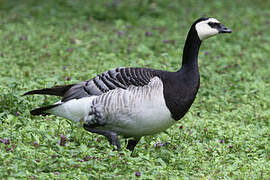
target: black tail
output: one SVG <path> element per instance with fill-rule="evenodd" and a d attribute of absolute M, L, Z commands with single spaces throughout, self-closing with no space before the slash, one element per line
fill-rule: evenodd
<path fill-rule="evenodd" d="M 64 96 L 65 93 L 73 86 L 75 85 L 73 84 L 69 84 L 71 85 L 56 86 L 51 88 L 47 88 L 43 89 L 30 91 L 25 93 L 24 95 L 23 93 L 23 96 L 27 95 L 38 94 L 53 95 L 58 96 Z"/>
<path fill-rule="evenodd" d="M 59 105 L 62 105 L 60 104 L 52 104 L 54 105 L 45 106 L 47 107 L 42 107 L 35 109 L 31 111 L 30 112 L 31 115 L 42 115 L 43 116 L 51 114 L 47 112 L 46 111 L 55 107 Z"/>

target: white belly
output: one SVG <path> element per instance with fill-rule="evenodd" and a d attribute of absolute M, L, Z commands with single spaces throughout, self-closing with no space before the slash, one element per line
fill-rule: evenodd
<path fill-rule="evenodd" d="M 163 92 L 163 86 L 161 80 L 158 78 L 153 78 L 148 86 L 138 87 L 132 86 L 128 90 L 119 89 L 113 92 L 107 93 L 107 102 L 103 96 L 103 102 L 99 96 L 100 101 L 99 106 L 103 107 L 103 113 L 106 119 L 106 125 L 99 129 L 105 129 L 112 130 L 123 136 L 141 136 L 154 134 L 165 130 L 174 124 L 176 121 L 171 118 L 171 114 L 165 103 Z"/>
<path fill-rule="evenodd" d="M 102 116 L 102 120 L 105 125 L 96 128 L 112 131 L 127 137 L 137 137 L 154 134 L 165 130 L 174 124 L 176 121 L 171 118 L 171 114 L 165 103 L 163 92 L 163 85 L 161 80 L 157 77 L 154 77 L 148 85 L 144 86 L 132 86 L 127 89 L 116 89 L 103 94 L 99 96 L 94 96 L 71 100 L 60 105 L 50 110 L 50 113 L 70 119 L 77 122 L 82 120 L 86 123 L 94 124 L 97 119 L 96 115 L 89 112 L 95 111 Z"/>

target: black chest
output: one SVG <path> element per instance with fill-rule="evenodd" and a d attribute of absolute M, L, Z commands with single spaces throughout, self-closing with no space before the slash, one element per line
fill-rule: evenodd
<path fill-rule="evenodd" d="M 200 81 L 199 76 L 199 72 L 197 71 L 193 71 L 195 72 L 185 73 L 181 72 L 165 74 L 163 75 L 162 79 L 164 87 L 164 96 L 166 104 L 166 105 L 170 111 L 174 120 L 178 120 L 182 118 L 186 113 L 189 109 L 194 101 L 199 88 Z"/>

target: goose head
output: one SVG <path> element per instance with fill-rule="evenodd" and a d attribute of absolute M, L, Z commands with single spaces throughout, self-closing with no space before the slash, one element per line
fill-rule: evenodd
<path fill-rule="evenodd" d="M 232 31 L 228 28 L 226 27 L 217 20 L 214 18 L 200 18 L 194 23 L 195 29 L 200 40 L 202 41 L 208 38 L 218 34 L 221 33 L 231 33 Z"/>

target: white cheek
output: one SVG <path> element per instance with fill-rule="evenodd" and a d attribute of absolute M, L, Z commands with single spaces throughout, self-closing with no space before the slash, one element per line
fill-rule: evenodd
<path fill-rule="evenodd" d="M 204 23 L 197 23 L 195 27 L 197 32 L 200 39 L 200 40 L 204 40 L 208 38 L 217 34 L 218 34 L 218 30 L 216 29 L 211 28 L 208 24 Z"/>

